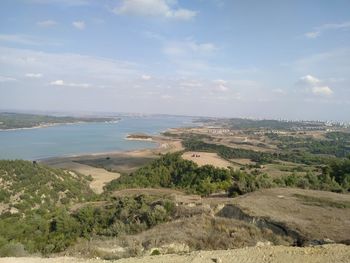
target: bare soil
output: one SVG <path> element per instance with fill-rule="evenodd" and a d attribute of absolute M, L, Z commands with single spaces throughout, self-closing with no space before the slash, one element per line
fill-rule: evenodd
<path fill-rule="evenodd" d="M 225 160 L 220 157 L 215 153 L 201 152 L 185 152 L 182 156 L 183 159 L 189 160 L 194 162 L 200 166 L 207 165 L 212 165 L 216 167 L 222 168 L 226 168 L 230 166 L 234 166 L 233 164 Z"/>
<path fill-rule="evenodd" d="M 341 194 L 329 192 L 288 188 L 277 188 L 275 189 L 267 189 L 261 190 L 245 195 L 233 199 L 233 205 L 238 207 L 246 214 L 254 218 L 264 218 L 275 222 L 279 222 L 303 235 L 309 239 L 329 239 L 338 242 L 348 242 L 350 238 L 350 194 Z"/>
<path fill-rule="evenodd" d="M 301 263 L 299 262 L 308 263 L 350 263 L 350 247 L 343 245 L 323 245 L 325 246 L 309 247 L 304 248 L 294 247 L 274 246 L 254 247 L 230 250 L 208 251 L 200 251 L 187 254 L 177 255 L 175 254 L 124 259 L 113 261 L 106 261 L 98 259 L 85 259 L 68 257 L 50 258 L 37 258 L 33 257 L 15 258 L 1 258 L 0 263 L 84 263 L 82 262 L 91 263 L 113 262 L 120 263 L 147 263 L 151 262 L 156 263 L 180 263 L 184 262 L 201 263 L 220 262 L 224 263 L 228 262 L 243 263 L 255 263 L 259 262 L 266 263 Z"/>

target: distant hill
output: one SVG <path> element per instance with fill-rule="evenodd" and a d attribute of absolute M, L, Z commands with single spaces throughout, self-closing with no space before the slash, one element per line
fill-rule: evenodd
<path fill-rule="evenodd" d="M 31 128 L 35 127 L 48 126 L 56 124 L 72 123 L 83 122 L 101 122 L 114 121 L 117 119 L 115 118 L 89 117 L 72 117 L 66 116 L 62 117 L 45 115 L 27 114 L 19 113 L 0 112 L 0 129 L 12 129 Z"/>

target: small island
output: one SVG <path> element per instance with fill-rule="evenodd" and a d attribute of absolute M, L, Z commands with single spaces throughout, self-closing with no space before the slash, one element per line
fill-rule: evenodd
<path fill-rule="evenodd" d="M 133 134 L 128 134 L 126 137 L 127 140 L 131 140 L 144 141 L 153 141 L 153 137 L 149 135 L 141 133 L 137 133 Z"/>

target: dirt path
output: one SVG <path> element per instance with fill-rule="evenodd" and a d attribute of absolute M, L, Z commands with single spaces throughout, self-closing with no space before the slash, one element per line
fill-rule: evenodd
<path fill-rule="evenodd" d="M 199 263 L 205 263 L 218 262 L 227 263 L 231 262 L 240 263 L 287 263 L 285 262 L 292 263 L 331 263 L 335 262 L 340 263 L 350 263 L 350 247 L 343 245 L 324 245 L 326 246 L 308 247 L 301 248 L 297 247 L 274 246 L 272 247 L 252 247 L 232 250 L 206 251 L 193 252 L 189 254 L 179 255 L 148 256 L 139 258 L 131 258 L 112 261 L 105 261 L 97 259 L 81 259 L 69 257 L 51 258 L 30 258 L 26 257 L 22 258 L 1 258 L 0 263 L 84 263 L 82 262 L 91 263 L 113 262 L 118 263 L 176 263 L 184 262 Z"/>

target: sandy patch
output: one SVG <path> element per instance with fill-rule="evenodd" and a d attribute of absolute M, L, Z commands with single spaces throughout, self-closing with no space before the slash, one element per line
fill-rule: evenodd
<path fill-rule="evenodd" d="M 189 160 L 194 162 L 200 166 L 207 165 L 212 165 L 216 167 L 222 168 L 226 168 L 229 166 L 233 166 L 231 163 L 225 160 L 220 157 L 215 153 L 201 152 L 185 152 L 182 156 L 183 159 Z M 193 157 L 193 155 L 196 156 L 200 156 L 198 157 Z"/>
<path fill-rule="evenodd" d="M 107 262 L 126 263 L 132 262 L 139 263 L 148 263 L 150 262 L 159 263 L 163 262 L 170 263 L 190 262 L 195 263 L 218 262 L 227 263 L 231 262 L 240 263 L 254 263 L 258 262 L 281 263 L 285 262 L 292 263 L 298 263 L 302 262 L 307 263 L 327 263 L 332 262 L 345 263 L 349 262 L 350 254 L 350 247 L 343 245 L 324 245 L 326 246 L 306 247 L 301 248 L 297 247 L 271 246 L 253 247 L 230 250 L 204 251 L 193 252 L 188 254 L 179 255 L 173 254 L 157 256 L 149 256 L 137 258 L 130 258 Z M 0 263 L 71 263 L 75 262 L 80 263 L 101 263 L 107 261 L 96 259 L 85 259 L 69 257 L 47 258 L 24 257 L 22 258 L 1 258 Z"/>

